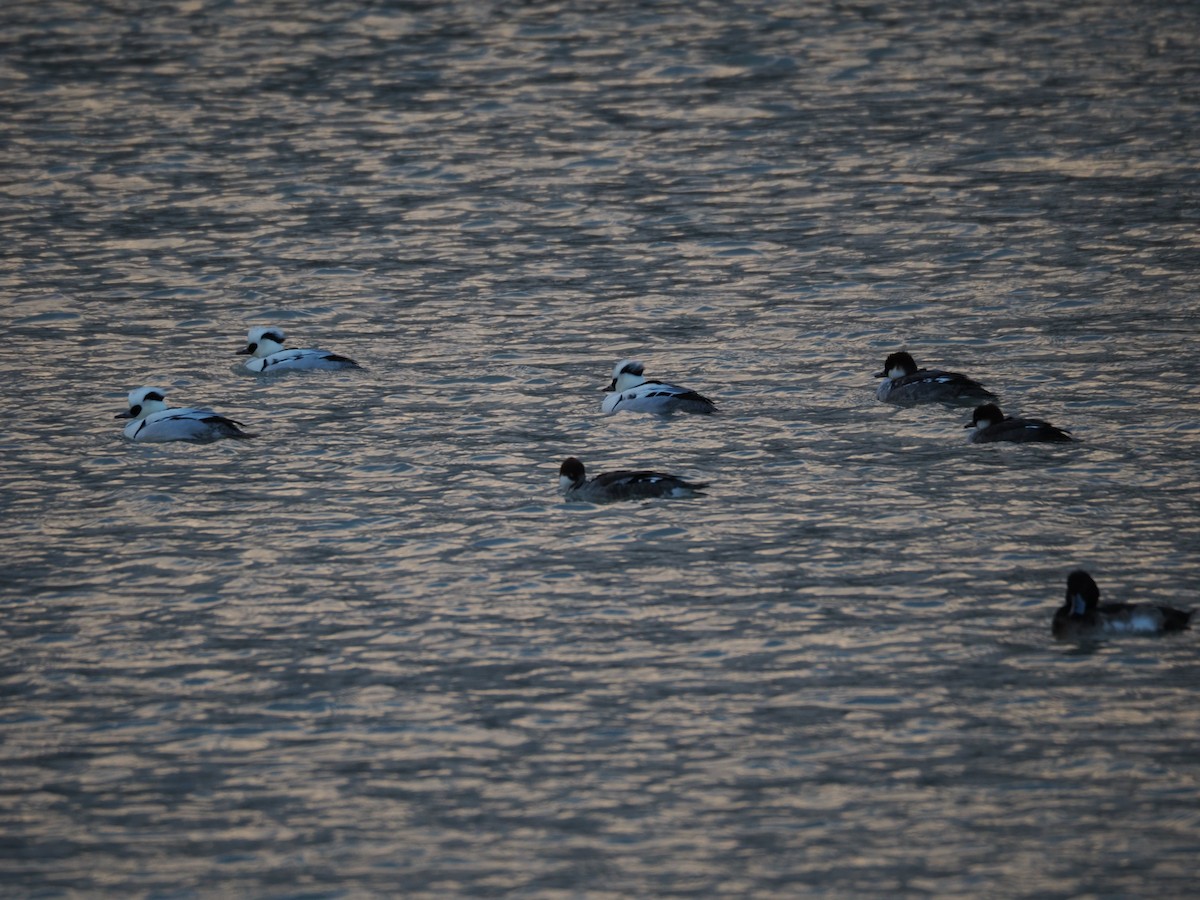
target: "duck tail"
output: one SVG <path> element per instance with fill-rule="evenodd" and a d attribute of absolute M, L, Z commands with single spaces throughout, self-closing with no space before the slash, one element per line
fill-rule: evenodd
<path fill-rule="evenodd" d="M 1190 628 L 1190 622 L 1195 610 L 1181 610 L 1170 607 L 1160 607 L 1163 617 L 1163 631 L 1181 631 Z"/>

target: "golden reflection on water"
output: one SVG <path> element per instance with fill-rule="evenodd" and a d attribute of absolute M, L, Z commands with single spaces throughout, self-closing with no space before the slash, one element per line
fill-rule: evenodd
<path fill-rule="evenodd" d="M 1048 624 L 1071 566 L 1096 570 L 1108 598 L 1187 604 L 1197 575 L 1190 342 L 1196 236 L 1186 213 L 1195 186 L 1187 137 L 1190 12 L 1179 9 L 1097 10 L 968 8 L 961 17 L 748 7 L 636 10 L 600 18 L 573 7 L 276 10 L 186 8 L 129 16 L 70 4 L 8 9 L 11 87 L 5 328 L 11 411 L 0 454 L 3 762 L 10 775 L 8 887 L 18 892 L 529 894 L 764 896 L 1043 895 L 1183 893 L 1192 886 L 1197 781 L 1194 636 L 1080 647 L 1051 642 Z M 986 375 L 1010 410 L 1066 423 L 1083 441 L 1071 448 L 966 446 L 961 412 L 876 404 L 872 374 L 898 348 Z M 112 416 L 143 382 L 245 418 L 262 437 L 241 447 L 128 445 Z M 554 492 L 556 465 L 573 454 L 598 471 L 644 465 L 713 481 L 711 495 L 691 504 L 564 505 Z M 663 378 L 703 387 L 723 408 L 713 420 L 600 417 L 598 387 L 621 356 L 643 356 Z M 274 322 L 364 360 L 364 373 L 259 380 L 239 372 L 232 352 L 250 325 Z"/>

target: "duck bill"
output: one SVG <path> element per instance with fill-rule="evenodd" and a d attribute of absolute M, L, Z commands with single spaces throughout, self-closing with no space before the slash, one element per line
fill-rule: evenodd
<path fill-rule="evenodd" d="M 601 390 L 605 392 L 612 392 L 616 390 L 616 379 L 614 378 L 608 386 L 602 388 Z"/>
<path fill-rule="evenodd" d="M 249 347 L 244 348 L 236 351 L 236 355 L 249 355 L 253 353 L 253 349 Z"/>
<path fill-rule="evenodd" d="M 133 418 L 132 412 L 126 411 L 125 412 L 119 413 L 114 416 L 115 419 L 128 419 Z"/>

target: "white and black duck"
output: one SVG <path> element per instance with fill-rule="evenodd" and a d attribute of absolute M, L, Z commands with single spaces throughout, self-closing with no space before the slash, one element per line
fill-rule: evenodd
<path fill-rule="evenodd" d="M 163 390 L 150 387 L 139 387 L 128 394 L 129 409 L 114 417 L 132 419 L 124 428 L 124 436 L 132 441 L 149 442 L 186 441 L 206 443 L 225 438 L 246 439 L 256 436 L 243 431 L 241 423 L 204 408 L 167 407 Z"/>
<path fill-rule="evenodd" d="M 240 355 L 249 355 L 253 357 L 245 363 L 244 368 L 252 372 L 273 374 L 278 372 L 308 370 L 337 370 L 362 368 L 357 362 L 345 356 L 319 349 L 297 349 L 284 347 L 285 333 L 277 327 L 259 327 L 249 329 L 247 346 L 236 352 Z"/>
<path fill-rule="evenodd" d="M 715 403 L 694 390 L 644 378 L 644 364 L 637 360 L 629 359 L 618 362 L 614 367 L 612 381 L 605 390 L 609 392 L 602 403 L 602 411 L 609 415 L 622 411 L 631 411 L 668 415 L 678 412 L 698 414 L 711 414 L 717 411 Z"/>

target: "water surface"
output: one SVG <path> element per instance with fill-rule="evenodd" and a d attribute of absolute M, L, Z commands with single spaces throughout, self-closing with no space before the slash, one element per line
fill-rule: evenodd
<path fill-rule="evenodd" d="M 15 896 L 1061 897 L 1190 895 L 1200 837 L 1196 637 L 1077 646 L 1052 643 L 1048 623 L 1072 567 L 1088 567 L 1109 599 L 1196 604 L 1200 532 L 1196 499 L 1199 24 L 1193 3 L 968 4 L 570 3 L 87 4 L 63 0 L 0 11 L 5 265 L 0 272 L 9 425 L 0 439 L 0 760 L 0 874 Z M 984 380 L 1010 413 L 1043 416 L 1082 438 L 1074 446 L 967 446 L 964 410 L 894 408 L 875 402 L 873 372 L 896 348 Z M 205 446 L 127 444 L 113 416 L 143 383 L 243 420 L 258 439 Z M 647 466 L 714 483 L 708 497 L 678 503 L 564 504 L 554 492 L 559 462 L 574 454 L 595 471 Z M 613 362 L 628 356 L 719 401 L 715 418 L 598 415 Z M 361 360 L 365 371 L 262 379 L 239 372 L 234 352 L 257 323 Z"/>

